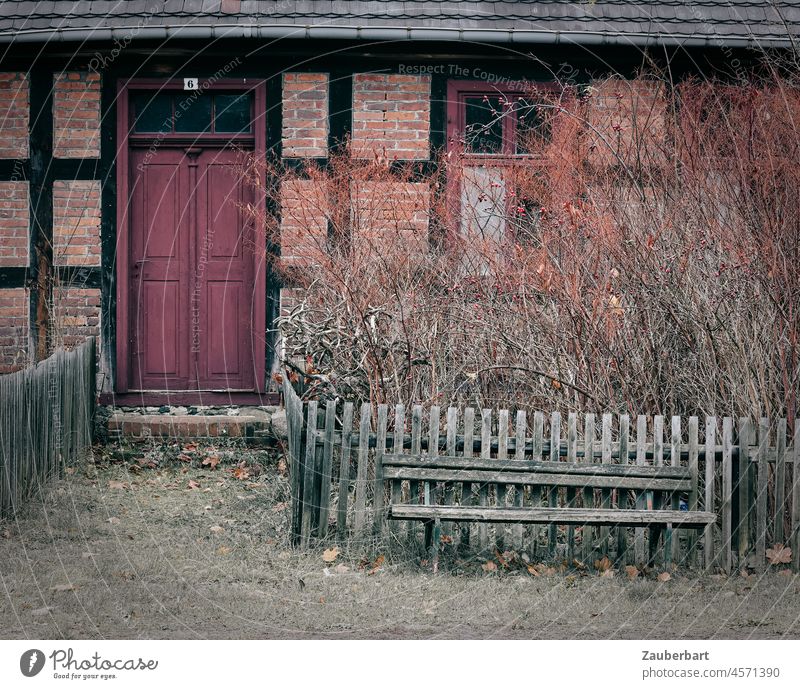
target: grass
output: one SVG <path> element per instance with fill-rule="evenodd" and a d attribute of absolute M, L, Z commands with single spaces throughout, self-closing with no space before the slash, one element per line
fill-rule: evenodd
<path fill-rule="evenodd" d="M 786 573 L 725 577 L 676 572 L 670 581 L 660 582 L 652 575 L 629 580 L 624 573 L 603 577 L 591 570 L 562 572 L 542 568 L 538 577 L 521 565 L 485 572 L 482 560 L 465 561 L 444 557 L 437 575 L 409 549 L 343 546 L 334 563 L 323 562 L 322 553 L 331 544 L 321 544 L 304 553 L 288 546 L 288 481 L 277 457 L 243 450 L 217 448 L 221 462 L 215 469 L 200 464 L 208 448 L 186 453 L 175 447 L 129 453 L 124 461 L 110 461 L 106 455 L 45 486 L 14 519 L 0 522 L 0 638 L 107 638 L 632 638 L 763 639 L 800 637 L 800 577 Z"/>

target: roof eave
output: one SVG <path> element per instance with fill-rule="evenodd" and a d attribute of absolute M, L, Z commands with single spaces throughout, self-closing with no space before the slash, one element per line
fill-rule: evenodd
<path fill-rule="evenodd" d="M 667 46 L 731 48 L 787 48 L 793 45 L 792 37 L 733 36 L 682 34 L 531 30 L 490 30 L 457 28 L 346 26 L 333 25 L 219 24 L 194 24 L 188 25 L 141 26 L 135 25 L 118 27 L 35 29 L 0 33 L 0 43 L 25 43 L 115 41 L 128 43 L 141 40 L 250 38 L 277 39 L 308 39 L 387 41 L 461 41 L 479 43 L 548 44 L 587 45 Z"/>

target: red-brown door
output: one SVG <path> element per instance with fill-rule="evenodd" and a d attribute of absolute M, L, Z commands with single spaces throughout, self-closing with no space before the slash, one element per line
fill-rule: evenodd
<path fill-rule="evenodd" d="M 170 149 L 131 150 L 130 261 L 130 390 L 250 390 L 254 388 L 253 342 L 254 268 L 252 224 L 243 208 L 253 201 L 252 187 L 243 182 L 238 171 L 239 154 L 232 149 L 191 147 Z"/>

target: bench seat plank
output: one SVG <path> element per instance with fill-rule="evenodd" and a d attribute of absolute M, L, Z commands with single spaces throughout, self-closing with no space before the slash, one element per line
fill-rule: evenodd
<path fill-rule="evenodd" d="M 441 482 L 461 482 L 482 484 L 509 484 L 543 486 L 567 486 L 585 488 L 612 488 L 640 490 L 673 491 L 689 491 L 691 486 L 690 478 L 682 479 L 603 475 L 561 473 L 561 462 L 554 466 L 550 463 L 550 473 L 539 471 L 528 473 L 508 471 L 483 470 L 440 469 L 418 466 L 394 466 L 384 464 L 384 478 L 388 480 L 421 480 Z"/>
<path fill-rule="evenodd" d="M 428 459 L 409 455 L 386 454 L 383 460 L 383 466 L 399 466 L 432 469 L 452 469 L 485 470 L 532 473 L 554 473 L 576 475 L 638 477 L 643 478 L 689 480 L 691 475 L 688 467 L 612 464 L 596 464 L 561 462 L 555 463 L 551 461 L 507 459 L 502 460 L 486 458 L 450 456 L 440 456 Z"/>
<path fill-rule="evenodd" d="M 505 507 L 501 508 L 458 506 L 418 505 L 401 504 L 390 506 L 388 517 L 392 519 L 494 522 L 547 523 L 566 524 L 635 525 L 641 526 L 669 524 L 686 528 L 701 528 L 716 521 L 718 517 L 714 513 L 701 511 L 616 509 L 562 508 L 525 508 Z"/>

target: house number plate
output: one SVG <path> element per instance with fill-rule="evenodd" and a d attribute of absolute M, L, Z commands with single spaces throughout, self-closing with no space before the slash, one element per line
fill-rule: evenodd
<path fill-rule="evenodd" d="M 184 78 L 183 82 L 184 84 L 184 90 L 197 90 L 198 86 L 198 78 Z"/>

